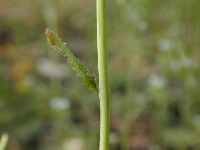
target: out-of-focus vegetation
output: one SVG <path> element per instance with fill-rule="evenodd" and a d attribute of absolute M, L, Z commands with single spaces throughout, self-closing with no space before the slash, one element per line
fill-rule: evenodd
<path fill-rule="evenodd" d="M 200 59 L 200 0 L 142 0 L 138 1 L 132 0 L 113 0 L 108 2 L 108 35 L 109 65 L 111 100 L 111 150 L 179 150 L 200 149 L 200 89 L 199 85 L 200 77 L 200 69 L 199 65 Z M 95 1 L 91 0 L 80 1 L 76 0 L 42 0 L 27 0 L 23 1 L 7 0 L 1 0 L 0 5 L 0 107 L 0 136 L 6 131 L 9 135 L 7 150 L 93 150 L 98 149 L 99 135 L 99 104 L 98 97 L 76 78 L 76 74 L 69 66 L 66 60 L 48 45 L 44 32 L 46 27 L 51 27 L 57 30 L 59 34 L 76 56 L 80 58 L 92 70 L 97 73 L 96 30 L 96 18 Z"/>

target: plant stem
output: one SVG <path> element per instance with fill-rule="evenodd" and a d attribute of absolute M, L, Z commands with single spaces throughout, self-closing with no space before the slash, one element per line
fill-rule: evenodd
<path fill-rule="evenodd" d="M 97 41 L 98 57 L 98 61 L 99 81 L 99 86 L 100 94 L 99 92 L 100 104 L 100 141 L 99 150 L 108 150 L 109 148 L 109 140 L 110 120 L 110 105 L 109 94 L 108 75 L 107 56 L 107 52 L 106 33 L 106 0 L 98 0 L 96 1 L 97 9 Z"/>
<path fill-rule="evenodd" d="M 5 150 L 8 140 L 8 134 L 6 133 L 4 133 L 1 138 L 0 141 L 0 150 Z"/>

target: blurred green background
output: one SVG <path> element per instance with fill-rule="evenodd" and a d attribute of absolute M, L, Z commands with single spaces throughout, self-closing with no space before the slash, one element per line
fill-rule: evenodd
<path fill-rule="evenodd" d="M 108 34 L 109 68 L 111 100 L 111 123 L 110 150 L 196 150 L 200 149 L 200 72 L 200 0 L 108 0 L 107 14 L 108 22 Z M 66 60 L 59 53 L 49 46 L 44 33 L 47 27 L 56 32 L 73 52 L 79 58 L 97 75 L 96 26 L 96 5 L 94 0 L 26 0 L 22 1 L 12 0 L 0 0 L 0 7 L 0 131 L 1 135 L 6 132 L 10 135 L 7 150 L 97 150 L 99 142 L 99 101 L 97 96 L 83 84 Z"/>

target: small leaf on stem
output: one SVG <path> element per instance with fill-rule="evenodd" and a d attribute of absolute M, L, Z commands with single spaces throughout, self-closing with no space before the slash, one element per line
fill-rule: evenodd
<path fill-rule="evenodd" d="M 76 71 L 78 75 L 86 85 L 90 87 L 91 89 L 95 91 L 96 94 L 99 94 L 99 91 L 96 80 L 98 80 L 97 79 L 94 73 L 90 73 L 87 67 L 73 55 L 71 51 L 66 47 L 65 43 L 62 42 L 57 35 L 57 34 L 54 33 L 47 28 L 45 32 L 45 33 L 50 44 L 52 46 L 60 52 L 65 56 L 67 56 L 69 62 L 72 66 L 72 68 Z"/>

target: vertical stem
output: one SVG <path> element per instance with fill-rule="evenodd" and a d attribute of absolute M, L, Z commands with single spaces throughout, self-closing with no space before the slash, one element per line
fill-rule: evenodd
<path fill-rule="evenodd" d="M 109 94 L 108 75 L 107 56 L 107 52 L 106 33 L 106 0 L 98 0 L 96 1 L 97 7 L 97 41 L 98 57 L 98 61 L 99 81 L 99 86 L 100 94 L 99 92 L 100 104 L 100 141 L 99 150 L 108 150 L 109 148 L 109 142 L 110 114 L 110 107 Z"/>
<path fill-rule="evenodd" d="M 0 150 L 5 150 L 8 140 L 8 134 L 6 133 L 4 133 L 1 138 L 0 141 Z"/>

